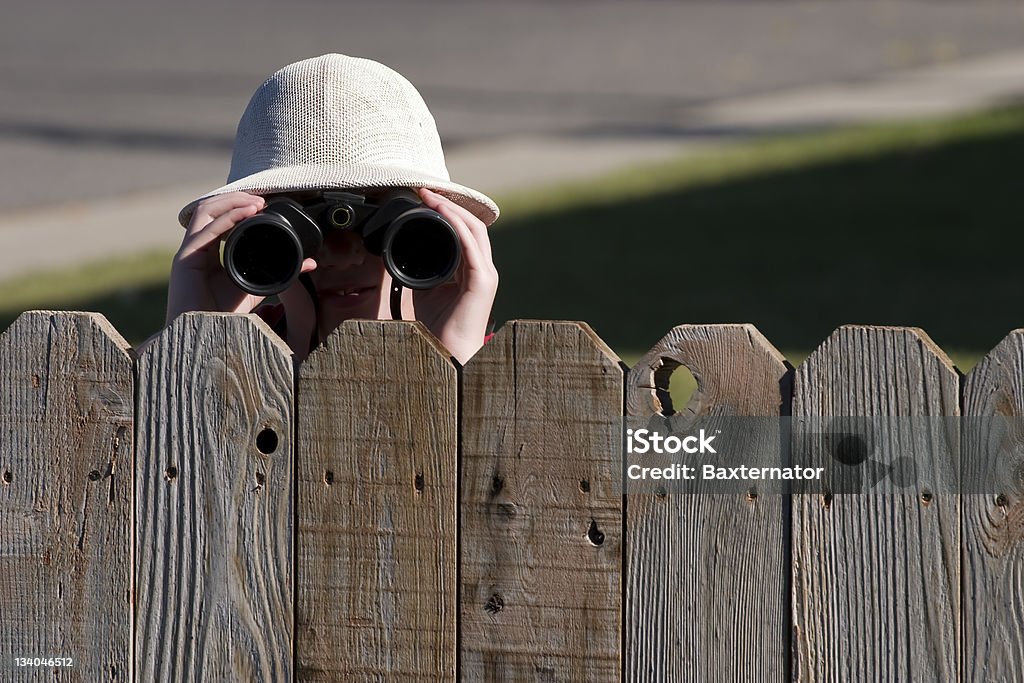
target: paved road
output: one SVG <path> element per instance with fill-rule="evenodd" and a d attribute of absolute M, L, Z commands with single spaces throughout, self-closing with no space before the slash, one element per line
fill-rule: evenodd
<path fill-rule="evenodd" d="M 856 84 L 890 71 L 944 63 L 1024 47 L 1024 9 L 1016 2 L 851 1 L 801 2 L 754 0 L 723 2 L 451 2 L 338 2 L 299 0 L 283 5 L 265 0 L 166 3 L 95 0 L 88 2 L 7 0 L 0 30 L 0 208 L 7 211 L 150 191 L 169 186 L 204 187 L 224 177 L 235 123 L 251 91 L 271 70 L 296 59 L 332 50 L 371 57 L 397 68 L 419 86 L 433 109 L 448 149 L 468 153 L 518 137 L 586 141 L 618 140 L 655 149 L 663 140 L 692 134 L 680 121 L 712 104 L 825 83 Z M 488 150 L 465 168 L 477 169 L 498 157 Z M 496 163 L 519 163 L 515 154 Z"/>

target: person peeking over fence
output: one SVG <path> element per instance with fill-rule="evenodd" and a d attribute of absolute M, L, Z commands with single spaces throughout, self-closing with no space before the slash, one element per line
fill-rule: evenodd
<path fill-rule="evenodd" d="M 239 122 L 227 184 L 187 204 L 178 215 L 186 234 L 173 260 L 168 291 L 167 324 L 184 311 L 256 312 L 288 342 L 299 362 L 343 321 L 356 318 L 420 320 L 463 364 L 484 344 L 498 281 L 486 229 L 498 217 L 498 207 L 487 195 L 450 181 L 434 120 L 417 90 L 400 74 L 372 60 L 330 54 L 288 65 L 268 78 L 252 97 Z M 276 293 L 277 303 L 265 300 Z"/>

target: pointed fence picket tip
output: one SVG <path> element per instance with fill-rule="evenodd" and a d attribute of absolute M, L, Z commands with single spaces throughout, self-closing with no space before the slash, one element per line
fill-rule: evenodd
<path fill-rule="evenodd" d="M 159 332 L 140 345 L 136 351 L 139 356 L 146 355 L 155 344 L 163 343 L 185 333 L 190 329 L 195 330 L 207 322 L 220 327 L 225 333 L 244 334 L 248 326 L 260 332 L 275 347 L 284 355 L 293 356 L 292 351 L 286 342 L 278 336 L 266 322 L 256 314 L 250 313 L 200 312 L 190 311 L 181 314 Z"/>
<path fill-rule="evenodd" d="M 987 371 L 989 365 L 993 363 L 1000 363 L 1000 357 L 1012 354 L 1014 348 L 1024 348 L 1024 328 L 1017 328 L 1007 333 L 999 342 L 980 358 L 973 368 L 965 374 L 965 381 L 981 376 L 982 373 Z"/>
<path fill-rule="evenodd" d="M 425 348 L 429 348 L 442 359 L 452 363 L 457 363 L 448 350 L 429 330 L 421 321 L 374 320 L 368 319 L 353 319 L 344 321 L 328 335 L 323 344 L 314 349 L 303 363 L 304 365 L 319 355 L 337 353 L 345 349 L 346 344 L 345 340 L 370 334 L 372 330 L 377 330 L 376 334 L 387 339 L 394 338 L 399 334 L 403 338 L 419 339 Z"/>
<path fill-rule="evenodd" d="M 913 326 L 896 326 L 848 324 L 837 328 L 810 353 L 807 357 L 796 369 L 799 370 L 813 365 L 813 361 L 817 361 L 830 345 L 848 339 L 849 335 L 887 332 L 894 333 L 901 333 L 917 338 L 921 345 L 943 364 L 947 369 L 959 373 L 960 371 L 941 347 L 921 328 Z"/>
<path fill-rule="evenodd" d="M 9 338 L 40 324 L 45 321 L 52 325 L 56 320 L 74 320 L 82 324 L 87 324 L 97 330 L 111 342 L 112 346 L 130 357 L 133 355 L 132 347 L 103 314 L 92 312 L 51 310 L 30 310 L 22 313 L 13 321 L 7 329 L 0 333 L 0 344 L 6 343 Z"/>
<path fill-rule="evenodd" d="M 698 345 L 711 344 L 730 345 L 729 358 L 744 355 L 760 358 L 759 365 L 770 370 L 776 382 L 793 368 L 782 354 L 753 324 L 684 324 L 672 328 L 629 370 L 627 381 L 626 411 L 632 415 L 680 411 L 686 406 L 674 406 L 668 391 L 671 375 L 680 367 L 687 368 L 698 385 L 691 402 L 710 392 L 710 385 L 716 385 L 714 393 L 720 396 L 746 390 L 746 386 L 729 386 L 721 381 L 730 368 L 709 366 L 699 361 L 695 352 Z"/>
<path fill-rule="evenodd" d="M 467 362 L 466 366 L 472 366 L 474 359 L 488 355 L 488 349 L 504 346 L 516 335 L 518 328 L 531 329 L 558 328 L 562 329 L 577 328 L 581 333 L 581 338 L 589 341 L 595 349 L 609 361 L 621 367 L 625 367 L 620 358 L 616 353 L 595 331 L 588 323 L 581 321 L 562 321 L 527 319 L 515 319 L 504 322 L 495 332 L 493 337 Z"/>

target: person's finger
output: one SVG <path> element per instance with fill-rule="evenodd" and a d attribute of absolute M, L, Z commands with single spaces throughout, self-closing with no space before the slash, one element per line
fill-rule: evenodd
<path fill-rule="evenodd" d="M 230 210 L 216 218 L 201 230 L 189 236 L 183 243 L 179 251 L 179 257 L 184 260 L 199 251 L 203 251 L 220 240 L 222 236 L 232 229 L 244 219 L 257 213 L 259 209 L 255 204 L 247 204 Z"/>
<path fill-rule="evenodd" d="M 301 267 L 300 273 L 305 273 L 310 272 L 316 269 L 318 264 L 313 258 L 307 258 L 303 260 Z"/>
<path fill-rule="evenodd" d="M 432 209 L 434 204 L 442 204 L 448 206 L 461 215 L 468 225 L 478 222 L 480 227 L 486 228 L 482 221 L 469 210 L 441 194 L 424 187 L 419 189 L 420 195 Z"/>
<path fill-rule="evenodd" d="M 426 187 L 420 187 L 420 196 L 428 207 L 437 211 L 437 207 L 444 206 L 459 214 L 472 232 L 481 250 L 487 258 L 490 258 L 490 240 L 487 236 L 487 226 L 468 209 Z"/>
<path fill-rule="evenodd" d="M 243 192 L 232 192 L 207 199 L 200 203 L 195 210 L 187 230 L 188 234 L 194 234 L 202 230 L 217 218 L 232 210 L 246 206 L 256 206 L 258 211 L 266 205 L 263 197 Z"/>
<path fill-rule="evenodd" d="M 266 201 L 262 196 L 239 191 L 210 197 L 199 204 L 195 211 L 195 215 L 206 215 L 215 218 L 233 208 L 249 204 L 265 205 Z"/>
<path fill-rule="evenodd" d="M 440 205 L 435 210 L 447 219 L 458 235 L 463 251 L 463 267 L 476 272 L 478 277 L 482 277 L 488 280 L 493 279 L 496 283 L 497 277 L 497 271 L 491 260 L 485 256 L 477 240 L 470 229 L 459 215 L 444 205 Z"/>
<path fill-rule="evenodd" d="M 492 259 L 489 238 L 485 224 L 468 210 L 443 196 L 426 188 L 420 188 L 420 195 L 427 206 L 448 218 L 452 214 L 459 217 L 463 223 L 469 230 L 484 257 L 489 261 Z"/>
<path fill-rule="evenodd" d="M 430 208 L 432 208 L 448 220 L 457 233 L 469 266 L 473 268 L 482 268 L 486 263 L 476 238 L 460 215 L 455 212 L 449 207 L 442 204 L 438 204 Z"/>

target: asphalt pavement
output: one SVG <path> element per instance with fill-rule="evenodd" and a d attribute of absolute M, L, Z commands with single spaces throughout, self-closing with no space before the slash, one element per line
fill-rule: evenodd
<path fill-rule="evenodd" d="M 224 182 L 236 120 L 253 89 L 272 71 L 291 61 L 330 51 L 376 58 L 406 75 L 422 91 L 438 122 L 453 178 L 494 195 L 661 159 L 763 133 L 956 112 L 1018 99 L 1024 94 L 1024 7 L 1015 2 L 846 1 L 576 2 L 341 2 L 302 0 L 283 6 L 266 0 L 163 4 L 118 0 L 44 3 L 9 0 L 0 29 L 0 278 L 176 244 L 182 235 L 174 217 L 181 204 Z"/>

